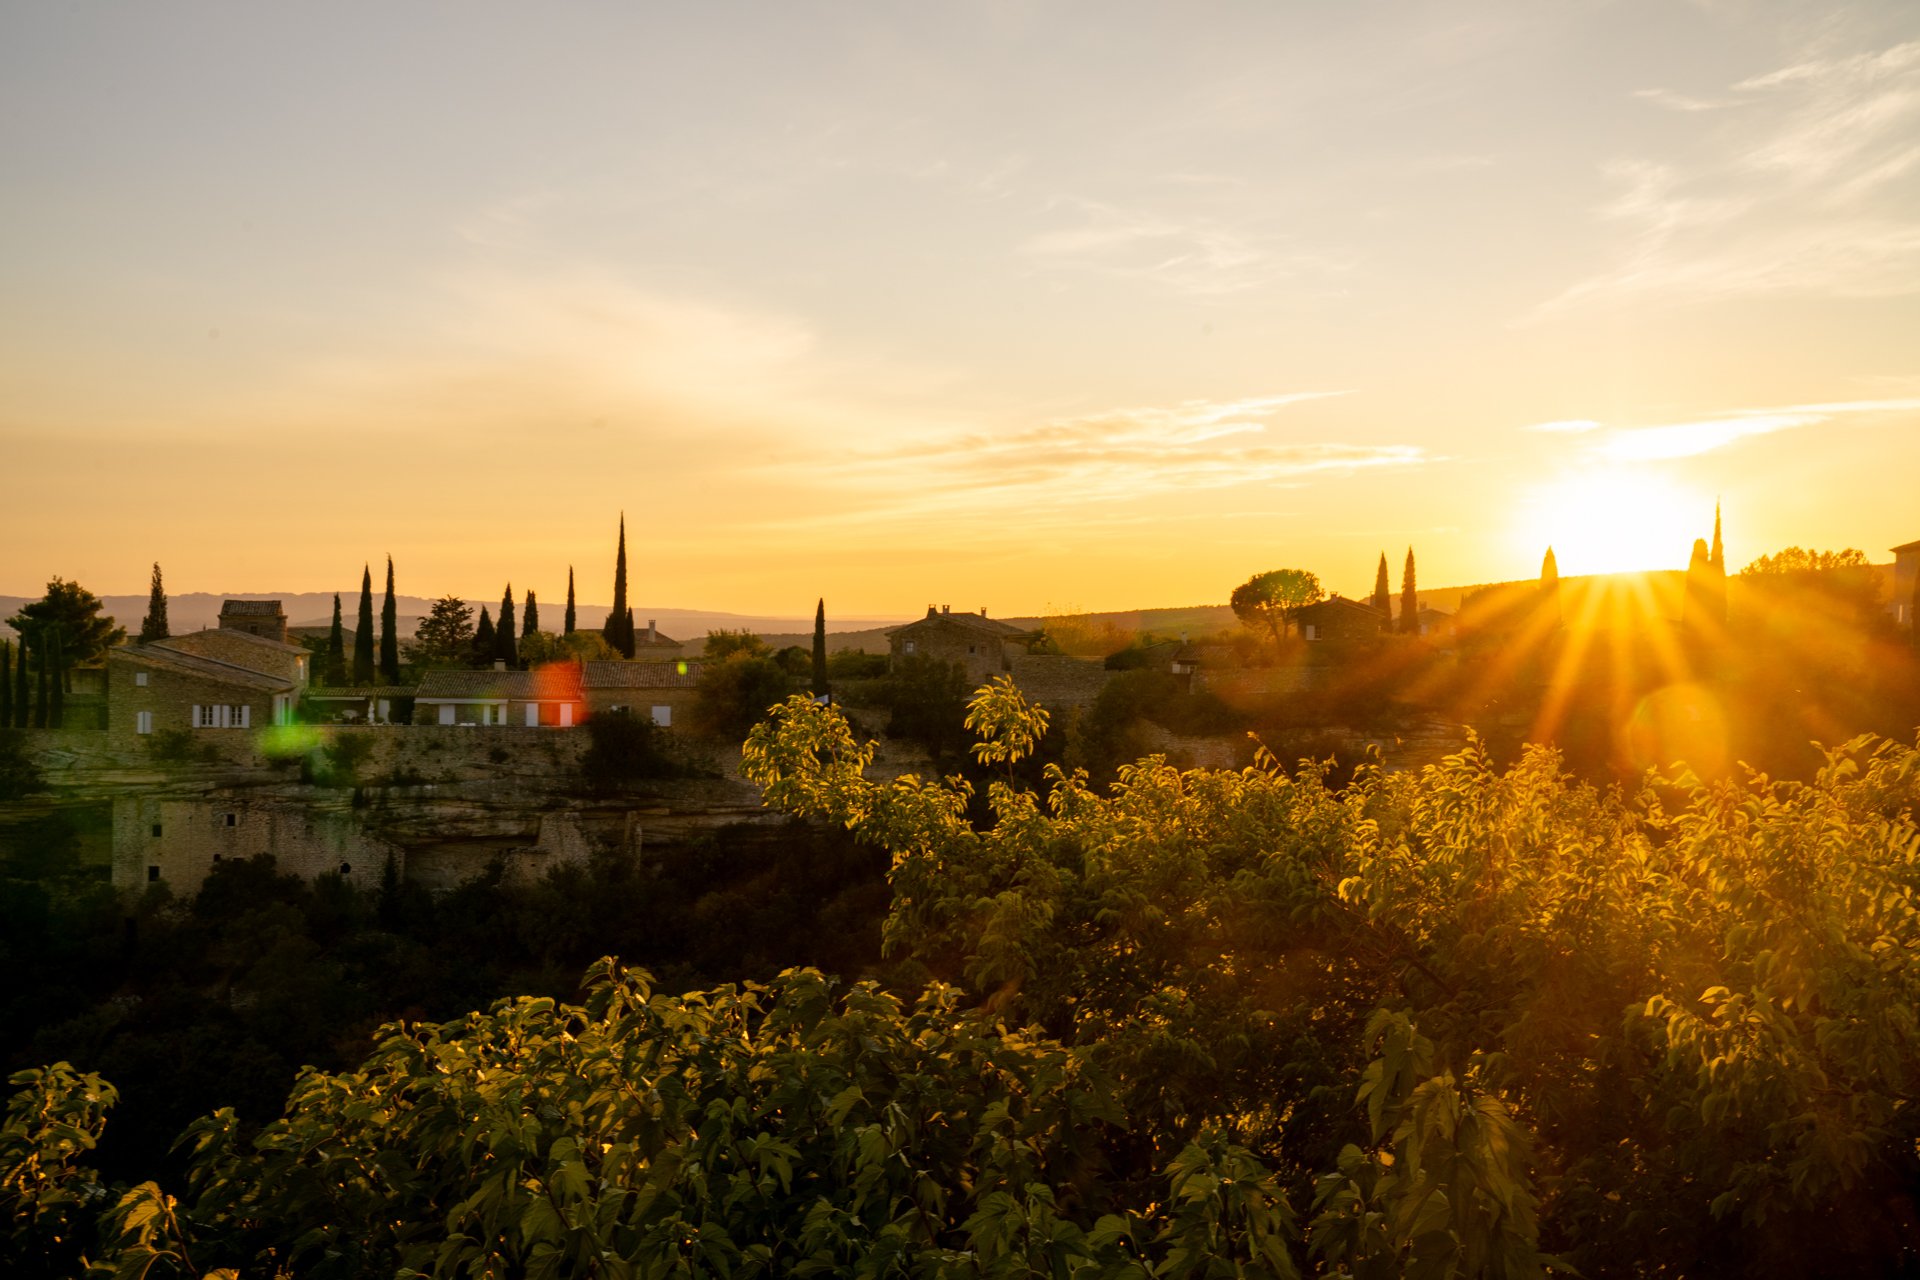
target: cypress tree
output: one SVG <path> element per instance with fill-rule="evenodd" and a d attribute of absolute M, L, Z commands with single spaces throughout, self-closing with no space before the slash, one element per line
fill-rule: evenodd
<path fill-rule="evenodd" d="M 564 635 L 570 635 L 574 633 L 576 628 L 576 616 L 573 566 L 569 565 L 569 570 L 567 599 L 564 616 Z"/>
<path fill-rule="evenodd" d="M 36 698 L 32 720 L 32 728 L 47 728 L 49 705 L 48 658 L 49 636 L 45 633 L 36 635 L 34 647 L 36 662 Z"/>
<path fill-rule="evenodd" d="M 47 726 L 55 729 L 64 728 L 64 688 L 66 681 L 65 663 L 58 628 L 52 630 L 49 640 L 47 662 L 50 672 L 50 695 L 47 713 Z"/>
<path fill-rule="evenodd" d="M 150 589 L 150 598 L 148 611 L 142 622 L 138 638 L 139 644 L 170 638 L 167 606 L 167 598 L 163 588 L 161 567 L 157 561 L 153 566 Z"/>
<path fill-rule="evenodd" d="M 471 665 L 479 667 L 490 666 L 494 656 L 495 642 L 495 628 L 487 608 L 483 606 L 473 636 L 470 650 L 472 657 Z"/>
<path fill-rule="evenodd" d="M 346 662 L 345 658 L 341 599 L 336 592 L 333 599 L 333 611 L 322 673 L 322 681 L 325 685 L 338 687 L 346 685 Z"/>
<path fill-rule="evenodd" d="M 1727 594 L 1724 549 L 1722 540 L 1720 503 L 1716 500 L 1715 522 L 1709 557 L 1709 574 L 1708 579 L 1711 607 L 1717 620 L 1724 625 L 1726 618 L 1726 606 Z"/>
<path fill-rule="evenodd" d="M 505 661 L 510 670 L 517 665 L 517 643 L 514 606 L 510 582 L 504 590 L 501 605 L 501 613 L 496 627 L 494 656 Z"/>
<path fill-rule="evenodd" d="M 387 558 L 387 568 L 385 594 L 381 614 L 381 629 L 379 647 L 379 670 L 382 683 L 397 684 L 399 680 L 399 667 L 397 625 L 397 608 L 394 586 L 394 574 L 392 561 L 390 553 Z"/>
<path fill-rule="evenodd" d="M 622 513 L 619 527 L 613 604 L 603 634 L 610 647 L 627 659 L 632 659 L 635 649 L 631 610 L 627 602 L 627 561 L 624 536 L 624 513 Z"/>
<path fill-rule="evenodd" d="M 1409 547 L 1404 566 L 1401 591 L 1401 615 L 1398 628 L 1402 633 L 1415 635 L 1419 633 L 1417 582 L 1414 551 Z"/>
<path fill-rule="evenodd" d="M 816 699 L 828 697 L 830 690 L 827 673 L 826 636 L 824 610 L 824 599 L 820 598 L 817 605 L 812 648 L 812 678 L 810 690 Z"/>
<path fill-rule="evenodd" d="M 1559 626 L 1559 597 L 1558 593 L 1559 579 L 1556 554 L 1550 545 L 1544 554 L 1540 577 L 1540 585 L 1544 603 L 1553 610 L 1554 624 Z"/>
<path fill-rule="evenodd" d="M 1369 603 L 1382 614 L 1382 630 L 1392 630 L 1392 615 L 1389 573 L 1386 557 L 1383 550 L 1379 556 L 1374 587 Z"/>
<path fill-rule="evenodd" d="M 375 667 L 374 650 L 374 624 L 371 587 L 370 566 L 363 565 L 363 581 L 358 613 L 352 672 L 352 681 L 355 686 L 368 686 L 374 682 Z"/>
<path fill-rule="evenodd" d="M 521 621 L 520 631 L 523 638 L 533 634 L 539 630 L 537 601 L 535 591 L 530 588 L 526 594 Z"/>
<path fill-rule="evenodd" d="M 13 646 L 10 642 L 0 640 L 0 728 L 11 727 L 13 718 L 13 701 L 12 668 Z"/>
<path fill-rule="evenodd" d="M 19 632 L 18 660 L 16 664 L 12 722 L 15 727 L 23 728 L 28 727 L 30 719 L 29 662 L 31 646 L 28 632 L 22 628 Z"/>

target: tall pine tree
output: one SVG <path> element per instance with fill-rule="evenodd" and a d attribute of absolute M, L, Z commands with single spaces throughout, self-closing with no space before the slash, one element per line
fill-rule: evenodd
<path fill-rule="evenodd" d="M 1389 570 L 1384 550 L 1379 556 L 1374 587 L 1369 603 L 1382 614 L 1382 630 L 1392 630 L 1392 614 Z"/>
<path fill-rule="evenodd" d="M 603 634 L 610 648 L 625 658 L 632 659 L 635 651 L 635 638 L 632 623 L 632 613 L 627 601 L 627 560 L 624 535 L 624 512 L 620 520 L 613 602 Z"/>
<path fill-rule="evenodd" d="M 1556 627 L 1560 625 L 1559 578 L 1556 554 L 1550 545 L 1543 558 L 1540 579 L 1543 607 L 1549 610 L 1552 623 Z"/>
<path fill-rule="evenodd" d="M 494 657 L 505 661 L 509 669 L 515 668 L 518 660 L 514 602 L 509 582 L 503 593 L 500 616 L 496 628 Z"/>
<path fill-rule="evenodd" d="M 570 635 L 574 633 L 576 628 L 576 611 L 575 604 L 574 571 L 570 564 L 569 569 L 567 598 L 564 616 L 564 635 Z"/>
<path fill-rule="evenodd" d="M 13 644 L 7 641 L 0 641 L 0 728 L 11 728 L 13 721 L 13 691 L 12 674 Z"/>
<path fill-rule="evenodd" d="M 1419 635 L 1418 595 L 1415 558 L 1413 549 L 1409 547 L 1404 566 L 1401 590 L 1401 612 L 1398 629 L 1404 634 Z"/>
<path fill-rule="evenodd" d="M 148 612 L 142 621 L 138 642 L 142 644 L 170 637 L 167 607 L 167 598 L 163 587 L 161 566 L 155 561 L 152 572 Z"/>
<path fill-rule="evenodd" d="M 375 676 L 374 627 L 370 565 L 363 565 L 363 582 L 357 618 L 357 628 L 354 646 L 352 681 L 355 686 L 368 686 L 373 684 Z"/>
<path fill-rule="evenodd" d="M 399 664 L 397 626 L 397 606 L 395 594 L 393 562 L 388 554 L 385 593 L 381 614 L 381 628 L 379 646 L 379 672 L 382 683 L 391 685 L 399 683 Z"/>
<path fill-rule="evenodd" d="M 1712 599 L 1712 607 L 1719 622 L 1724 624 L 1726 617 L 1727 589 L 1720 502 L 1716 500 L 1715 522 L 1709 557 L 1709 583 Z"/>
<path fill-rule="evenodd" d="M 820 598 L 817 605 L 812 647 L 812 677 L 810 691 L 817 700 L 829 697 L 830 690 L 828 681 L 824 599 Z"/>
<path fill-rule="evenodd" d="M 337 687 L 344 686 L 347 679 L 341 599 L 336 592 L 333 599 L 333 610 L 322 672 L 322 681 L 325 685 Z"/>
<path fill-rule="evenodd" d="M 529 589 L 526 594 L 521 620 L 521 635 L 525 637 L 536 633 L 539 629 L 538 609 L 535 590 Z"/>

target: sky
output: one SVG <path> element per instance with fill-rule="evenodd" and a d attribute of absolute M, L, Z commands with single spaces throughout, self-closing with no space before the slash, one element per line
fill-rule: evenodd
<path fill-rule="evenodd" d="M 390 553 L 405 593 L 490 598 L 508 581 L 560 600 L 571 564 L 584 601 L 610 599 L 614 529 L 624 511 L 636 602 L 805 617 L 817 596 L 846 616 L 909 616 L 936 602 L 1003 615 L 1216 603 L 1254 572 L 1301 566 L 1346 595 L 1365 595 L 1384 552 L 1396 585 L 1409 546 L 1430 586 L 1531 577 L 1551 544 L 1563 574 L 1683 565 L 1722 502 L 1730 566 L 1788 545 L 1885 549 L 1920 537 L 1920 4 L 1687 2 L 726 4 L 4 4 L 0 2 L 0 592 L 33 593 L 56 573 L 103 593 L 143 591 L 155 559 L 175 591 L 347 590 Z"/>

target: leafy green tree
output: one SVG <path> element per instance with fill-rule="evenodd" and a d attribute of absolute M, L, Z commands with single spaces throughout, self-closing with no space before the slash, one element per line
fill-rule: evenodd
<path fill-rule="evenodd" d="M 759 636 L 748 630 L 715 629 L 708 632 L 705 642 L 702 655 L 708 662 L 718 662 L 737 657 L 772 657 L 772 650 Z"/>
<path fill-rule="evenodd" d="M 17 800 L 44 787 L 42 774 L 27 752 L 20 734 L 11 726 L 0 726 L 0 802 Z"/>
<path fill-rule="evenodd" d="M 1419 614 L 1419 603 L 1415 557 L 1413 550 L 1410 546 L 1404 563 L 1401 590 L 1401 609 L 1398 629 L 1405 634 L 1418 635 L 1420 631 Z"/>
<path fill-rule="evenodd" d="M 1871 568 L 1865 552 L 1855 548 L 1834 551 L 1806 550 L 1796 545 L 1758 557 L 1741 570 L 1741 577 L 1778 576 L 1792 574 L 1814 574 Z"/>
<path fill-rule="evenodd" d="M 574 577 L 573 567 L 569 565 L 567 600 L 564 615 L 564 635 L 573 635 L 576 630 L 576 615 Z"/>
<path fill-rule="evenodd" d="M 1255 575 L 1234 590 L 1229 602 L 1236 616 L 1244 626 L 1256 631 L 1266 630 L 1277 645 L 1282 640 L 1298 610 L 1321 599 L 1325 595 L 1316 575 L 1301 569 L 1281 569 Z"/>
<path fill-rule="evenodd" d="M 824 609 L 824 598 L 820 598 L 817 604 L 812 643 L 810 692 L 819 700 L 831 696 L 828 675 L 826 632 Z"/>
<path fill-rule="evenodd" d="M 961 750 L 966 744 L 965 716 L 968 691 L 967 675 L 959 665 L 923 654 L 913 654 L 896 661 L 884 684 L 880 697 L 889 712 L 888 735 L 919 742 L 936 760 Z"/>
<path fill-rule="evenodd" d="M 341 599 L 339 593 L 334 593 L 332 616 L 323 662 L 321 676 L 323 685 L 337 687 L 346 686 L 347 679 Z"/>
<path fill-rule="evenodd" d="M 607 645 L 603 635 L 596 631 L 575 631 L 556 638 L 552 657 L 580 661 L 609 661 L 619 656 Z"/>
<path fill-rule="evenodd" d="M 791 687 L 788 675 L 774 659 L 739 650 L 721 661 L 708 660 L 703 665 L 695 693 L 693 719 L 703 733 L 737 742 L 778 703 L 788 696 Z"/>
<path fill-rule="evenodd" d="M 164 590 L 160 565 L 156 561 L 153 566 L 148 610 L 142 621 L 138 641 L 142 644 L 168 638 L 170 634 L 167 610 L 167 597 Z"/>
<path fill-rule="evenodd" d="M 475 641 L 472 608 L 457 596 L 449 594 L 435 601 L 428 614 L 417 625 L 411 656 L 414 662 L 428 666 L 449 666 L 465 664 Z"/>
<path fill-rule="evenodd" d="M 518 665 L 518 645 L 516 632 L 515 611 L 510 582 L 503 591 L 500 616 L 495 632 L 493 657 L 506 663 L 510 670 Z"/>
<path fill-rule="evenodd" d="M 110 647 L 126 641 L 126 632 L 100 613 L 102 605 L 98 598 L 75 582 L 56 577 L 50 580 L 44 598 L 24 605 L 7 623 L 19 634 L 49 626 L 58 631 L 61 650 L 70 664 L 80 666 L 91 665 Z"/>
<path fill-rule="evenodd" d="M 30 637 L 27 631 L 16 628 L 19 637 L 18 650 L 18 659 L 16 664 L 12 723 L 15 727 L 24 728 L 29 726 L 31 703 L 29 681 Z"/>
<path fill-rule="evenodd" d="M 498 649 L 495 627 L 487 608 L 483 605 L 473 633 L 468 662 L 469 667 L 484 668 L 491 666 Z"/>
<path fill-rule="evenodd" d="M 586 722 L 589 744 L 581 759 L 582 777 L 590 790 L 603 793 L 617 791 L 628 783 L 677 775 L 681 770 L 662 742 L 662 735 L 650 719 L 623 710 L 592 715 Z"/>
<path fill-rule="evenodd" d="M 378 668 L 382 683 L 392 685 L 399 684 L 399 649 L 397 629 L 397 608 L 392 557 L 388 555 L 384 598 L 381 613 Z"/>
<path fill-rule="evenodd" d="M 373 610 L 370 565 L 363 565 L 363 580 L 358 610 L 352 669 L 352 681 L 355 686 L 368 686 L 374 683 L 376 667 L 375 660 L 374 615 Z"/>

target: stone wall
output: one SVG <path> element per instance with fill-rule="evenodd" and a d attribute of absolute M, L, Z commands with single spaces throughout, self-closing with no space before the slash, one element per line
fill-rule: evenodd
<path fill-rule="evenodd" d="M 1229 704 L 1272 695 L 1307 692 L 1322 686 L 1327 673 L 1325 668 L 1303 665 L 1289 665 L 1267 668 L 1203 669 L 1192 675 L 1192 690 L 1210 692 Z"/>
<path fill-rule="evenodd" d="M 1062 655 L 1019 655 L 1011 659 L 1011 677 L 1028 700 L 1054 710 L 1092 706 L 1115 673 L 1105 670 L 1101 660 Z"/>
<path fill-rule="evenodd" d="M 113 662 L 110 671 L 110 694 L 107 731 L 115 747 L 128 750 L 143 747 L 150 736 L 137 733 L 138 712 L 152 712 L 152 734 L 184 729 L 193 732 L 197 746 L 211 745 L 224 758 L 245 759 L 251 752 L 253 734 L 272 724 L 274 695 L 268 691 L 250 688 L 182 671 L 140 668 L 131 663 Z M 192 706 L 222 705 L 247 707 L 250 728 L 193 728 Z M 136 683 L 135 675 L 143 672 L 149 677 L 145 686 Z"/>
<path fill-rule="evenodd" d="M 112 878 L 115 887 L 136 889 L 150 883 L 164 882 L 179 895 L 195 893 L 217 862 L 271 854 L 282 872 L 311 878 L 332 872 L 359 884 L 377 884 L 389 857 L 404 876 L 406 855 L 400 848 L 370 835 L 350 811 L 330 810 L 315 804 L 264 803 L 243 793 L 219 792 L 202 796 L 136 795 L 114 800 Z"/>

